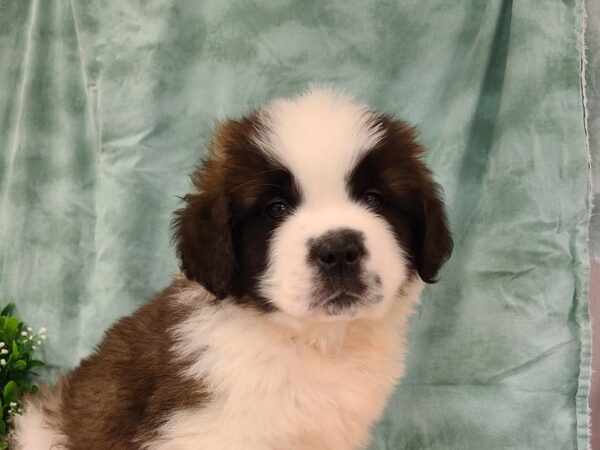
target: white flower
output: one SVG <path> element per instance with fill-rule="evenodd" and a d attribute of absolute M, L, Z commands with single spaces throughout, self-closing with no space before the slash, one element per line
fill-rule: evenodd
<path fill-rule="evenodd" d="M 21 336 L 25 336 L 24 337 L 28 335 L 27 331 L 22 331 L 21 334 Z"/>
<path fill-rule="evenodd" d="M 7 354 L 9 353 L 7 349 L 2 349 L 1 351 L 0 349 L 0 354 Z"/>
<path fill-rule="evenodd" d="M 0 342 L 0 348 L 2 348 L 6 345 L 5 344 L 4 342 Z"/>
<path fill-rule="evenodd" d="M 45 340 L 46 339 L 46 335 L 42 335 L 40 336 L 42 340 Z"/>
<path fill-rule="evenodd" d="M 36 350 L 36 346 L 32 346 L 32 350 Z"/>
<path fill-rule="evenodd" d="M 0 359 L 0 366 L 5 366 L 6 364 L 6 360 L 4 359 Z"/>
<path fill-rule="evenodd" d="M 38 345 L 40 345 L 41 344 L 41 340 L 37 340 L 36 343 Z"/>
<path fill-rule="evenodd" d="M 38 334 L 42 335 L 43 334 L 47 333 L 47 329 L 44 327 L 43 327 L 39 329 Z"/>
<path fill-rule="evenodd" d="M 27 327 L 27 331 L 30 332 L 32 331 L 32 328 L 31 327 Z"/>
<path fill-rule="evenodd" d="M 17 403 L 15 402 L 10 402 L 9 405 L 12 409 L 13 408 L 17 406 Z"/>
<path fill-rule="evenodd" d="M 31 342 L 34 338 L 34 336 L 30 336 L 29 339 Z"/>

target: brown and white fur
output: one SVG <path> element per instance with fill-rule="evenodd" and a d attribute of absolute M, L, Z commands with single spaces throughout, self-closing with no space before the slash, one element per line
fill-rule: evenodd
<path fill-rule="evenodd" d="M 314 89 L 295 99 L 275 101 L 242 119 L 228 121 L 217 127 L 208 156 L 192 179 L 196 190 L 185 198 L 185 207 L 176 213 L 174 236 L 183 271 L 164 292 L 110 328 L 97 350 L 57 383 L 26 402 L 23 414 L 16 419 L 13 450 L 77 449 L 214 450 L 339 450 L 364 448 L 371 428 L 403 371 L 407 320 L 425 282 L 432 282 L 451 251 L 452 243 L 437 187 L 421 159 L 422 149 L 409 126 L 377 113 L 330 89 Z"/>

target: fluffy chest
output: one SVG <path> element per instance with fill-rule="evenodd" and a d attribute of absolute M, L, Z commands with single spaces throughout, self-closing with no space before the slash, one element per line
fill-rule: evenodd
<path fill-rule="evenodd" d="M 181 340 L 176 350 L 181 356 L 193 360 L 185 373 L 191 382 L 201 383 L 210 394 L 210 402 L 200 408 L 177 411 L 162 428 L 160 438 L 147 447 L 154 450 L 218 448 L 222 449 L 277 450 L 325 449 L 338 450 L 361 448 L 366 442 L 370 425 L 379 417 L 387 397 L 403 369 L 401 336 L 395 326 L 376 327 L 371 324 L 361 324 L 335 331 L 322 342 L 302 336 L 291 337 L 276 328 L 265 330 L 264 325 L 252 319 L 214 322 L 215 316 L 190 319 L 179 331 L 179 335 L 189 337 Z M 192 330 L 197 339 L 189 339 Z"/>

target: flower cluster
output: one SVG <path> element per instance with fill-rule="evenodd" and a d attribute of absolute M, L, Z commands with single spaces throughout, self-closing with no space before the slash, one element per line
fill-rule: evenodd
<path fill-rule="evenodd" d="M 43 340 L 47 338 L 46 334 L 47 332 L 46 328 L 41 327 L 35 335 L 31 327 L 27 327 L 25 330 L 21 331 L 20 335 L 21 339 L 19 341 L 23 348 L 29 347 L 33 351 L 37 350 L 37 346 L 41 345 Z M 9 354 L 6 342 L 0 340 L 0 366 L 6 366 L 7 362 L 4 356 Z"/>
<path fill-rule="evenodd" d="M 34 359 L 33 355 L 46 338 L 47 329 L 42 328 L 35 332 L 31 327 L 27 327 L 19 318 L 13 315 L 14 304 L 10 303 L 0 313 L 0 450 L 8 448 L 5 439 L 9 431 L 14 416 L 22 412 L 21 406 L 19 402 L 22 394 L 35 392 L 38 387 L 34 384 L 35 368 L 45 365 L 41 361 Z"/>

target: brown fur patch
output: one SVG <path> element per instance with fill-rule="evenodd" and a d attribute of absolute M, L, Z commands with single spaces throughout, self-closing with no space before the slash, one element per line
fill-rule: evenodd
<path fill-rule="evenodd" d="M 200 283 L 219 299 L 229 298 L 241 305 L 255 307 L 262 311 L 270 311 L 274 307 L 256 291 L 256 281 L 266 264 L 268 239 L 277 224 L 264 216 L 264 209 L 272 198 L 283 198 L 291 208 L 297 205 L 300 196 L 290 172 L 268 156 L 254 144 L 253 139 L 262 126 L 255 115 L 238 121 L 230 120 L 216 128 L 208 156 L 192 178 L 196 190 L 185 197 L 185 206 L 177 212 L 173 223 L 174 239 L 181 262 L 181 268 L 187 277 Z"/>
<path fill-rule="evenodd" d="M 188 366 L 187 362 L 176 358 L 171 349 L 174 341 L 171 331 L 174 327 L 201 305 L 194 305 L 172 300 L 185 289 L 201 289 L 198 285 L 186 280 L 179 280 L 131 315 L 120 320 L 107 331 L 104 339 L 94 354 L 82 361 L 79 367 L 61 378 L 57 386 L 53 390 L 44 389 L 39 396 L 27 401 L 40 405 L 50 423 L 58 427 L 68 440 L 69 448 L 79 450 L 132 450 L 141 448 L 142 443 L 147 442 L 156 436 L 156 430 L 175 411 L 186 408 L 200 406 L 209 400 L 209 395 L 203 386 L 182 376 L 181 372 Z"/>

